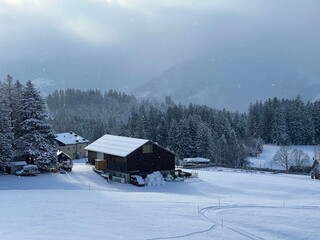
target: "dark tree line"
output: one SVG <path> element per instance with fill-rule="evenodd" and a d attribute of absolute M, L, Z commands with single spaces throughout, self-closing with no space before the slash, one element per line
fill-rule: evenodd
<path fill-rule="evenodd" d="M 39 166 L 49 165 L 56 161 L 56 157 L 57 147 L 55 141 L 55 134 L 52 127 L 47 121 L 47 111 L 45 101 L 36 89 L 31 81 L 29 81 L 24 85 L 17 81 L 15 83 L 9 74 L 2 83 L 0 81 L 0 164 L 3 165 L 13 160 L 15 156 L 27 156 L 31 158 L 33 162 Z"/>
<path fill-rule="evenodd" d="M 224 110 L 217 110 L 204 106 L 194 105 L 184 106 L 180 104 L 175 104 L 168 96 L 163 103 L 146 101 L 138 102 L 135 97 L 114 91 L 102 93 L 98 90 L 79 90 L 69 89 L 65 91 L 56 91 L 47 97 L 47 102 L 51 117 L 51 122 L 57 132 L 66 132 L 71 130 L 93 141 L 105 134 L 115 134 L 125 136 L 149 139 L 175 152 L 178 158 L 193 157 L 199 156 L 209 158 L 216 164 L 227 166 L 244 166 L 248 155 L 257 155 L 262 142 L 247 135 L 247 114 L 234 113 Z"/>
<path fill-rule="evenodd" d="M 103 93 L 99 90 L 82 90 L 68 89 L 58 91 L 58 90 L 47 96 L 46 100 L 50 115 L 50 122 L 53 126 L 56 132 L 67 132 L 72 131 L 92 141 L 93 141 L 105 134 L 117 134 L 120 130 L 121 126 L 126 123 L 130 115 L 131 111 L 137 107 L 138 103 L 135 97 L 126 94 L 111 90 Z"/>
<path fill-rule="evenodd" d="M 292 100 L 284 99 L 280 100 L 276 98 L 267 100 L 263 103 L 259 102 L 250 105 L 248 116 L 248 135 L 263 139 L 265 143 L 281 145 L 311 145 L 320 144 L 320 101 L 304 103 L 298 96 L 296 99 L 290 99 Z"/>
<path fill-rule="evenodd" d="M 320 144 L 320 102 L 304 103 L 299 97 L 292 100 L 269 99 L 263 103 L 259 102 L 250 105 L 248 113 L 231 112 L 226 110 L 218 110 L 205 106 L 190 104 L 186 106 L 174 103 L 168 96 L 163 103 L 153 102 L 146 100 L 139 102 L 134 96 L 112 91 L 102 93 L 98 90 L 79 90 L 69 89 L 57 91 L 47 97 L 47 102 L 51 117 L 50 121 L 57 132 L 66 132 L 71 130 L 93 141 L 105 134 L 110 134 L 149 139 L 175 152 L 178 158 L 195 157 L 199 156 L 208 158 L 218 165 L 233 167 L 241 167 L 245 165 L 247 156 L 257 156 L 262 150 L 263 143 L 283 145 L 300 144 Z"/>
<path fill-rule="evenodd" d="M 258 101 L 254 104 L 250 104 L 248 113 L 242 113 L 213 109 L 209 107 L 192 104 L 186 106 L 174 103 L 168 96 L 163 103 L 148 100 L 138 101 L 134 96 L 111 90 L 103 93 L 99 90 L 80 90 L 70 89 L 56 91 L 48 95 L 45 102 L 30 80 L 24 85 L 18 81 L 14 82 L 9 74 L 0 86 L 0 162 L 4 162 L 12 160 L 14 156 L 23 154 L 32 156 L 41 164 L 46 164 L 55 160 L 56 146 L 54 142 L 54 132 L 64 132 L 73 131 L 93 141 L 105 134 L 112 134 L 149 139 L 175 152 L 178 158 L 195 157 L 199 156 L 209 158 L 217 165 L 233 167 L 240 167 L 245 166 L 247 156 L 256 156 L 261 152 L 263 143 L 285 145 L 320 144 L 320 101 L 304 103 L 299 97 L 295 99 L 270 99 L 264 102 Z M 49 110 L 49 119 L 47 114 Z"/>
<path fill-rule="evenodd" d="M 151 106 L 147 109 L 142 103 L 137 110 L 133 112 L 129 118 L 127 124 L 123 126 L 120 133 L 127 136 L 150 139 L 174 151 L 180 159 L 185 158 L 198 156 L 208 158 L 214 163 L 221 166 L 236 167 L 242 167 L 246 165 L 246 157 L 249 155 L 256 156 L 261 149 L 262 145 L 261 140 L 252 138 L 246 134 L 247 114 L 234 113 L 224 110 L 217 110 L 204 106 L 189 104 L 189 106 L 185 106 L 173 104 L 167 106 L 165 110 L 161 110 Z"/>

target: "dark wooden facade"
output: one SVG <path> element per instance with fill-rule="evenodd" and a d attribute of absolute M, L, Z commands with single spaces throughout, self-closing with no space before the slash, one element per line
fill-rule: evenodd
<path fill-rule="evenodd" d="M 88 162 L 91 164 L 95 164 L 95 160 L 97 159 L 97 152 L 92 151 L 88 151 L 87 155 L 88 159 Z"/>
<path fill-rule="evenodd" d="M 175 154 L 164 148 L 150 141 L 145 144 L 127 155 L 126 157 L 122 157 L 106 154 L 104 154 L 104 159 L 107 160 L 107 170 L 110 172 L 118 172 L 123 173 L 129 175 L 134 174 L 138 174 L 144 177 L 148 174 L 157 171 L 163 172 L 164 171 L 175 171 Z M 90 162 L 94 159 L 96 159 L 97 153 L 88 150 L 88 157 Z"/>

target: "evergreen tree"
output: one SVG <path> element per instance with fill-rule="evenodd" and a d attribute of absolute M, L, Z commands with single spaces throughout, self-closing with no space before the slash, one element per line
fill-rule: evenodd
<path fill-rule="evenodd" d="M 160 146 L 167 147 L 168 145 L 168 125 L 165 118 L 163 117 L 162 116 L 158 125 L 157 130 L 156 140 Z"/>
<path fill-rule="evenodd" d="M 14 138 L 17 139 L 19 138 L 18 134 L 20 122 L 19 119 L 21 101 L 22 93 L 24 86 L 18 81 L 16 81 L 13 88 L 12 92 L 12 99 L 14 99 L 11 103 L 11 114 L 12 122 L 13 126 Z M 14 144 L 15 146 L 15 143 Z"/>
<path fill-rule="evenodd" d="M 57 159 L 56 154 L 57 150 L 57 146 L 55 140 L 55 135 L 53 131 L 52 126 L 45 121 L 47 117 L 44 99 L 40 95 L 35 88 L 31 81 L 28 81 L 25 87 L 22 92 L 21 102 L 19 114 L 19 120 L 20 124 L 18 134 L 20 143 L 18 147 L 21 152 L 28 155 L 33 158 L 35 163 L 41 168 L 47 167 L 56 162 Z"/>
<path fill-rule="evenodd" d="M 258 101 L 253 105 L 254 104 L 250 104 L 248 116 L 247 122 L 248 120 L 247 127 L 247 135 L 250 136 L 257 138 L 260 138 L 262 134 L 263 130 L 263 126 L 262 115 L 263 117 L 262 111 L 263 107 L 262 102 L 258 102 Z"/>
<path fill-rule="evenodd" d="M 290 143 L 290 138 L 288 134 L 288 130 L 286 120 L 286 115 L 284 107 L 280 107 L 275 110 L 275 114 L 272 125 L 271 132 L 271 142 L 278 145 L 289 145 Z"/>
<path fill-rule="evenodd" d="M 234 128 L 236 132 L 240 139 L 244 139 L 246 136 L 246 130 L 247 116 L 244 114 L 240 114 L 237 112 L 235 116 L 234 123 Z"/>
<path fill-rule="evenodd" d="M 273 100 L 269 99 L 267 100 L 262 107 L 262 114 L 261 118 L 262 124 L 262 132 L 260 137 L 263 139 L 264 139 L 264 141 L 269 143 L 272 142 L 271 132 L 270 129 L 272 129 L 273 120 L 275 116 L 275 111 L 280 105 L 280 101 L 276 98 L 271 99 Z"/>
<path fill-rule="evenodd" d="M 233 129 L 231 129 L 228 144 L 226 155 L 226 159 L 228 167 L 229 166 L 234 166 L 239 167 L 240 165 L 240 158 L 239 154 L 240 148 L 238 140 L 236 133 Z"/>
<path fill-rule="evenodd" d="M 12 130 L 12 124 L 10 102 L 9 103 L 10 98 L 8 97 L 8 93 L 3 85 L 5 84 L 1 85 L 0 86 L 0 165 L 1 165 L 7 162 L 10 162 L 14 154 L 13 143 L 14 138 Z"/>
<path fill-rule="evenodd" d="M 148 117 L 148 119 L 146 123 L 147 127 L 147 139 L 154 141 L 157 141 L 157 127 L 159 123 L 159 119 L 163 119 L 162 118 L 160 111 L 157 110 L 154 106 L 150 106 Z M 161 145 L 165 147 L 167 146 L 165 145 Z"/>
<path fill-rule="evenodd" d="M 179 144 L 179 140 L 180 134 L 179 127 L 177 121 L 174 119 L 173 119 L 170 125 L 170 128 L 168 134 L 168 143 L 169 149 L 178 154 L 180 148 Z M 178 157 L 182 157 L 180 156 L 178 155 Z"/>
<path fill-rule="evenodd" d="M 197 129 L 196 140 L 196 150 L 197 156 L 203 157 L 205 158 L 209 158 L 209 159 L 213 157 L 213 152 L 214 148 L 213 143 L 214 145 L 212 133 L 209 127 L 205 123 L 201 122 L 200 123 Z"/>
<path fill-rule="evenodd" d="M 311 113 L 312 113 L 312 117 L 314 126 L 315 142 L 316 144 L 320 144 L 320 101 L 318 100 L 313 103 Z"/>
<path fill-rule="evenodd" d="M 227 141 L 224 135 L 220 135 L 222 136 L 218 139 L 217 146 L 217 151 L 218 149 L 217 156 L 217 160 L 216 164 L 220 166 L 226 166 L 227 163 L 226 158 L 228 147 Z"/>
<path fill-rule="evenodd" d="M 291 142 L 294 145 L 299 145 L 304 144 L 303 129 L 304 129 L 303 122 L 304 115 L 303 110 L 304 105 L 299 96 L 295 100 L 290 102 L 288 100 L 287 117 L 288 131 L 290 136 Z"/>
<path fill-rule="evenodd" d="M 179 158 L 185 158 L 192 157 L 193 148 L 192 141 L 190 134 L 189 127 L 187 119 L 184 118 L 180 120 L 179 125 L 179 134 L 177 139 L 179 148 L 178 149 L 176 153 L 181 157 Z"/>
<path fill-rule="evenodd" d="M 190 148 L 190 155 L 192 156 L 196 156 L 197 154 L 197 148 L 196 146 L 197 142 L 197 138 L 198 126 L 203 123 L 201 117 L 197 115 L 189 115 L 188 119 L 188 123 L 189 131 L 191 139 Z M 189 110 L 190 112 L 190 109 Z"/>
<path fill-rule="evenodd" d="M 309 102 L 307 105 L 305 105 L 302 118 L 303 130 L 303 144 L 310 145 L 310 144 L 314 145 L 315 143 L 315 130 L 313 118 L 312 113 L 312 106 Z"/>

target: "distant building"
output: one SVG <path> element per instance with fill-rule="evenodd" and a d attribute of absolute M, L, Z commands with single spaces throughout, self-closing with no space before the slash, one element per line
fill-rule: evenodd
<path fill-rule="evenodd" d="M 57 155 L 57 157 L 59 162 L 63 161 L 72 160 L 72 156 L 71 158 L 69 155 L 62 151 L 58 150 Z"/>
<path fill-rule="evenodd" d="M 59 151 L 61 151 L 65 153 L 74 159 L 84 158 L 86 156 L 86 152 L 84 148 L 89 145 L 89 141 L 86 139 L 70 131 L 71 132 L 62 133 L 58 133 L 56 139 L 55 139 L 59 146 Z"/>
<path fill-rule="evenodd" d="M 85 148 L 88 152 L 88 159 L 90 163 L 95 164 L 97 158 L 100 166 L 101 159 L 106 161 L 104 170 L 109 173 L 110 177 L 114 179 L 116 178 L 120 178 L 124 180 L 124 182 L 128 182 L 132 174 L 133 175 L 139 175 L 146 178 L 146 175 L 159 170 L 163 174 L 174 174 L 175 166 L 175 154 L 163 147 L 149 140 L 109 135 L 105 135 L 86 147 Z"/>
<path fill-rule="evenodd" d="M 191 166 L 205 166 L 210 165 L 211 162 L 210 159 L 200 157 L 196 157 L 194 158 L 184 158 L 181 165 L 186 166 L 184 167 Z"/>

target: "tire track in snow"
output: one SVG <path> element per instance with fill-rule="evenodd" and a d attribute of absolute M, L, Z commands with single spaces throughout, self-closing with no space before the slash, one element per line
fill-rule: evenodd
<path fill-rule="evenodd" d="M 217 206 L 212 206 L 204 208 L 201 209 L 200 212 L 203 216 L 209 220 L 213 221 L 216 225 L 217 226 L 219 225 L 240 235 L 249 239 L 254 240 L 265 240 L 265 238 L 263 238 L 245 230 L 241 229 L 242 228 L 233 227 L 223 224 L 218 220 L 213 217 L 213 218 L 206 216 L 206 212 L 213 211 L 213 216 L 215 216 L 215 213 L 220 210 L 235 209 L 257 208 L 264 209 L 283 209 L 283 208 L 295 210 L 310 210 L 319 209 L 319 207 L 307 206 L 286 207 L 272 206 L 267 206 L 249 205 L 245 205 L 241 206 L 237 205 L 233 205 L 231 206 L 223 206 L 225 207 Z"/>
<path fill-rule="evenodd" d="M 169 239 L 177 239 L 181 238 L 188 237 L 199 234 L 205 233 L 210 231 L 217 227 L 216 223 L 215 225 L 214 223 L 211 227 L 205 230 L 197 231 L 182 235 L 180 235 L 169 237 L 160 237 L 145 239 L 148 240 L 160 240 L 164 239 L 162 240 Z"/>
<path fill-rule="evenodd" d="M 242 208 L 246 208 L 249 206 L 227 206 L 223 207 L 219 206 L 220 207 L 214 206 L 210 206 L 212 207 L 207 207 L 200 210 L 200 213 L 208 219 L 216 223 L 216 225 L 219 225 L 242 236 L 252 240 L 265 240 L 265 239 L 254 234 L 239 228 L 231 227 L 220 222 L 217 219 L 213 218 L 209 219 L 211 218 L 207 216 L 204 214 L 209 211 L 213 211 L 213 217 L 217 211 L 220 210 L 229 209 Z"/>

